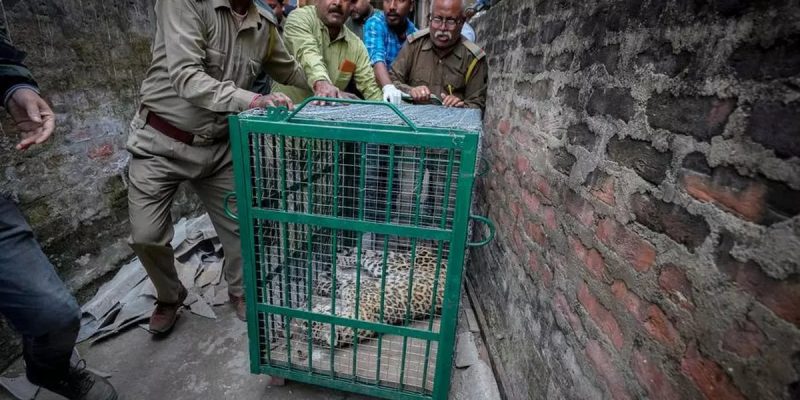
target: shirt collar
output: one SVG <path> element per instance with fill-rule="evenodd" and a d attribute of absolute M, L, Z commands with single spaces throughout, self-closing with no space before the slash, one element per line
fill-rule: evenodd
<path fill-rule="evenodd" d="M 350 33 L 349 28 L 343 25 L 340 29 L 339 35 L 335 38 L 329 41 L 332 43 L 342 40 L 346 41 L 346 42 L 350 43 L 352 39 L 348 33 Z M 327 26 L 320 20 L 323 35 L 330 38 L 330 34 Z"/>
<path fill-rule="evenodd" d="M 254 2 L 251 2 L 245 18 L 241 25 L 240 30 L 252 28 L 260 28 L 261 23 L 259 10 L 258 9 Z M 232 11 L 229 0 L 212 0 L 213 7 L 216 9 L 222 7 L 227 8 Z"/>
<path fill-rule="evenodd" d="M 212 0 L 213 7 L 216 9 L 217 8 L 223 7 L 230 8 L 230 4 L 228 0 Z"/>

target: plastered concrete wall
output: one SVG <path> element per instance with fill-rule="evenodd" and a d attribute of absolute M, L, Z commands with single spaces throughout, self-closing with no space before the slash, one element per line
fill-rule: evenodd
<path fill-rule="evenodd" d="M 659 0 L 629 1 L 503 0 L 474 21 L 479 41 L 488 54 L 490 69 L 489 96 L 485 120 L 485 155 L 492 171 L 477 184 L 478 204 L 498 225 L 498 237 L 490 246 L 473 252 L 468 274 L 476 289 L 490 327 L 486 336 L 509 399 L 596 398 L 710 398 L 800 398 L 800 24 L 800 6 L 797 2 L 722 0 L 698 1 Z"/>
<path fill-rule="evenodd" d="M 120 261 L 133 255 L 126 243 L 128 233 L 126 166 L 129 158 L 124 146 L 129 121 L 135 111 L 139 87 L 151 58 L 150 49 L 154 17 L 152 0 L 113 1 L 90 0 L 40 1 L 2 0 L 2 14 L 14 44 L 28 53 L 26 62 L 39 82 L 44 96 L 51 104 L 57 119 L 57 129 L 50 141 L 23 153 L 14 150 L 18 137 L 11 122 L 3 111 L 0 141 L 0 190 L 16 198 L 51 260 L 70 287 L 79 294 L 91 292 L 95 282 L 115 269 Z M 16 336 L 6 328 L 0 328 L 0 368 L 18 352 Z M 195 202 L 181 192 L 174 212 L 176 216 L 194 208 Z"/>

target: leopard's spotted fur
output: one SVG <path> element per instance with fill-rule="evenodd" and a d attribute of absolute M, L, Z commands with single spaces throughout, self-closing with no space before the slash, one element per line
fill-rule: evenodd
<path fill-rule="evenodd" d="M 386 258 L 384 297 L 383 323 L 398 325 L 406 321 L 407 305 L 409 321 L 431 317 L 434 284 L 436 280 L 437 251 L 426 247 L 418 247 L 415 251 L 413 277 L 411 277 L 411 264 L 410 255 L 389 251 Z M 358 310 L 358 320 L 380 322 L 381 292 L 381 285 L 383 266 L 383 252 L 362 249 Z M 352 249 L 345 249 L 337 253 L 336 316 L 355 319 L 356 293 L 355 271 L 357 267 L 357 253 Z M 314 343 L 326 346 L 343 347 L 354 343 L 354 331 L 351 327 L 336 325 L 333 339 L 330 330 L 331 324 L 312 321 L 312 334 Z M 441 259 L 435 301 L 435 313 L 440 314 L 444 291 L 447 259 L 444 253 Z M 315 287 L 316 294 L 330 298 L 332 281 L 318 281 Z M 331 305 L 329 300 L 311 307 L 313 313 L 331 314 Z M 295 325 L 293 331 L 302 336 L 307 336 L 308 322 L 303 320 Z M 377 336 L 374 331 L 358 329 L 359 340 Z M 410 305 L 408 301 L 409 282 L 413 279 Z"/>

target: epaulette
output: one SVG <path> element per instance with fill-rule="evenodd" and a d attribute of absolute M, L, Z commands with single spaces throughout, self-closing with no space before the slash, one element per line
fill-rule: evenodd
<path fill-rule="evenodd" d="M 420 30 L 419 30 L 408 36 L 407 39 L 408 42 L 411 43 L 420 38 L 426 36 L 430 33 L 428 28 Z"/>
<path fill-rule="evenodd" d="M 485 57 L 485 52 L 478 45 L 471 41 L 467 40 L 463 40 L 462 42 L 466 48 L 470 51 L 477 60 L 479 60 Z"/>

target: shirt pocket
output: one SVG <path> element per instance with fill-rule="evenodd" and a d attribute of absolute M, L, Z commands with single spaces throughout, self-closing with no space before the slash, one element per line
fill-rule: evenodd
<path fill-rule="evenodd" d="M 223 77 L 224 71 L 224 64 L 226 56 L 224 52 L 208 47 L 210 48 L 206 48 L 206 56 L 203 61 L 205 65 L 205 72 L 210 76 L 216 79 L 221 81 Z"/>

